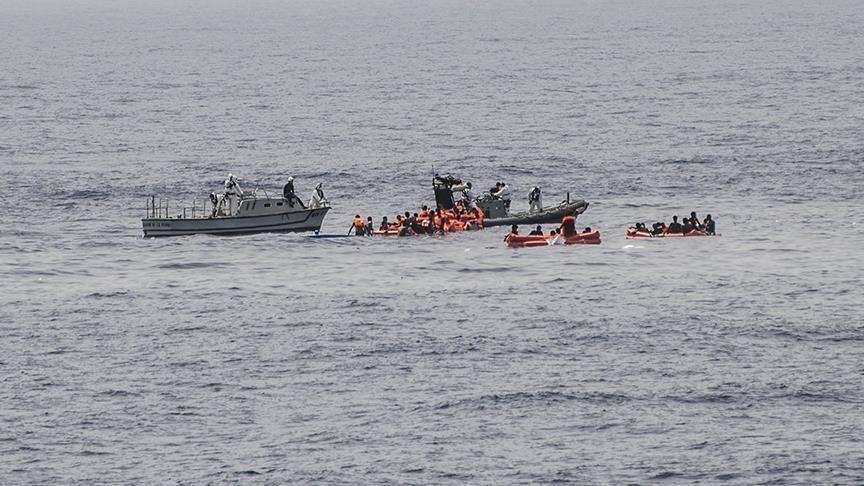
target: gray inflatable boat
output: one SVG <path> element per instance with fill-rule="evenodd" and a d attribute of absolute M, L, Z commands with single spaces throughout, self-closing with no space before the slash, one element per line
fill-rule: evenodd
<path fill-rule="evenodd" d="M 572 200 L 566 200 L 555 206 L 545 208 L 541 211 L 531 213 L 527 211 L 509 214 L 504 206 L 504 201 L 491 199 L 479 199 L 476 204 L 484 211 L 485 216 L 483 223 L 484 227 L 519 225 L 528 225 L 560 223 L 565 215 L 572 212 L 578 215 L 584 213 L 590 204 L 582 199 Z"/>
<path fill-rule="evenodd" d="M 509 201 L 494 198 L 490 193 L 480 197 L 471 202 L 484 211 L 484 227 L 511 225 L 530 225 L 560 223 L 565 215 L 572 212 L 578 215 L 584 213 L 590 204 L 582 199 L 571 199 L 568 191 L 566 199 L 557 205 L 547 207 L 542 210 L 534 212 L 527 211 L 515 213 L 510 212 Z M 452 209 L 455 204 L 453 193 L 462 190 L 466 187 L 461 180 L 449 175 L 441 177 L 436 175 L 433 179 L 433 188 L 436 200 L 436 205 L 444 209 Z"/>

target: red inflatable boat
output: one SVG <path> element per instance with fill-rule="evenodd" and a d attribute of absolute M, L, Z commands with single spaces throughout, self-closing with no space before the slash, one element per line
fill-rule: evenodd
<path fill-rule="evenodd" d="M 600 244 L 601 242 L 599 229 L 590 232 L 577 234 L 568 238 L 559 235 L 554 238 L 548 235 L 540 235 L 536 236 L 524 235 L 507 235 L 506 242 L 508 247 L 515 248 L 545 246 L 560 244 L 568 245 L 583 244 Z"/>

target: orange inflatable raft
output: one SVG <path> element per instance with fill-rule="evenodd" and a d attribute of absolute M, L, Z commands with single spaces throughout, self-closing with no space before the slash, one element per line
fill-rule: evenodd
<path fill-rule="evenodd" d="M 590 232 L 577 234 L 568 238 L 561 236 L 552 237 L 548 235 L 540 235 L 536 236 L 524 235 L 508 235 L 506 242 L 508 247 L 515 248 L 545 246 L 560 244 L 568 245 L 583 244 L 600 244 L 601 242 L 599 229 Z"/>

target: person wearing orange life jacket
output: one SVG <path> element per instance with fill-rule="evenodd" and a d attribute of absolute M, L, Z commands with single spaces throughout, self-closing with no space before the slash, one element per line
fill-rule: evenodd
<path fill-rule="evenodd" d="M 478 206 L 477 205 L 474 209 L 474 210 L 478 224 L 479 227 L 482 228 L 485 215 L 482 209 Z"/>
<path fill-rule="evenodd" d="M 506 235 L 504 239 L 505 242 L 509 240 L 512 236 L 518 236 L 519 234 L 518 229 L 518 225 L 514 224 L 511 227 L 511 232 Z"/>
<path fill-rule="evenodd" d="M 348 233 L 350 235 L 353 229 L 355 236 L 363 236 L 366 234 L 365 223 L 361 216 L 358 213 L 354 218 L 351 228 L 349 228 Z"/>
<path fill-rule="evenodd" d="M 429 213 L 428 206 L 424 205 L 421 210 L 418 216 L 421 220 L 425 219 L 429 217 Z"/>
<path fill-rule="evenodd" d="M 464 223 L 458 219 L 455 219 L 450 221 L 450 227 L 449 231 L 452 232 L 459 232 L 463 231 L 464 227 Z"/>
<path fill-rule="evenodd" d="M 576 217 L 574 212 L 568 212 L 566 216 L 562 220 L 559 230 L 564 238 L 569 238 L 577 234 L 576 225 Z"/>
<path fill-rule="evenodd" d="M 443 216 L 441 211 L 437 211 L 439 212 L 434 212 L 431 214 L 431 218 L 433 222 L 433 227 L 436 231 L 443 228 Z"/>
<path fill-rule="evenodd" d="M 477 208 L 472 208 L 463 215 L 463 221 L 465 224 L 465 230 L 478 230 L 482 227 L 478 213 Z"/>
<path fill-rule="evenodd" d="M 441 224 L 440 228 L 442 232 L 449 232 L 451 227 L 451 222 L 452 220 L 446 215 L 441 218 Z"/>

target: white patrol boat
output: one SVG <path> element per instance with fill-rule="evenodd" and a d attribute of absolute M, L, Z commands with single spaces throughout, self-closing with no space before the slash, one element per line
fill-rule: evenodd
<path fill-rule="evenodd" d="M 198 207 L 193 203 L 191 213 L 187 214 L 187 208 L 183 208 L 175 215 L 171 215 L 168 200 L 158 200 L 152 195 L 147 201 L 147 217 L 142 219 L 144 237 L 179 236 L 197 234 L 234 235 L 273 232 L 290 232 L 319 231 L 330 206 L 319 184 L 307 208 L 293 192 L 293 182 L 289 193 L 286 187 L 282 197 L 269 197 L 264 190 L 264 198 L 257 195 L 257 190 L 249 194 L 243 194 L 233 176 L 229 175 L 229 179 L 225 182 L 226 191 L 220 195 L 210 193 L 210 203 Z"/>

